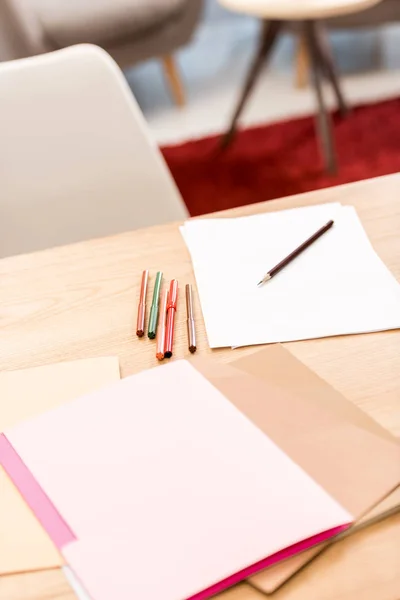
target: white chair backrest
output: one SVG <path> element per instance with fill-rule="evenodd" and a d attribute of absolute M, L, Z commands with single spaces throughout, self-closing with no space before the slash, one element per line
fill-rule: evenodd
<path fill-rule="evenodd" d="M 41 56 L 0 64 L 0 257 L 42 249 L 137 228 L 187 218 L 187 211 L 157 146 L 151 140 L 143 117 L 121 71 L 108 54 L 94 46 L 82 45 Z"/>

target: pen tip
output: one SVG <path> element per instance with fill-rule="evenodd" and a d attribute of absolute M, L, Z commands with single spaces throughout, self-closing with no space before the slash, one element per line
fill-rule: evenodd
<path fill-rule="evenodd" d="M 194 354 L 195 353 L 197 348 L 195 347 L 197 346 L 190 346 L 189 349 L 190 353 Z"/>
<path fill-rule="evenodd" d="M 144 331 L 142 330 L 137 330 L 136 335 L 140 338 L 144 336 Z"/>
<path fill-rule="evenodd" d="M 257 285 L 259 287 L 260 287 L 271 279 L 271 276 L 268 272 L 263 278 Z"/>

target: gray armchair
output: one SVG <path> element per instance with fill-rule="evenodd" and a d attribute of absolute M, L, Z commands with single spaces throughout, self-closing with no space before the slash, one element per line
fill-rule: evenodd
<path fill-rule="evenodd" d="M 331 30 L 380 26 L 394 22 L 400 22 L 400 0 L 383 0 L 370 8 L 357 13 L 352 13 L 344 16 L 328 19 L 325 23 L 326 27 Z M 309 62 L 307 53 L 302 39 L 300 37 L 296 57 L 296 83 L 298 87 L 305 87 L 308 77 L 308 72 Z"/>
<path fill-rule="evenodd" d="M 90 0 L 0 0 L 0 61 L 26 57 L 52 51 L 80 43 L 91 43 L 103 47 L 117 62 L 123 68 L 143 60 L 156 57 L 162 58 L 166 75 L 176 102 L 182 105 L 184 101 L 184 94 L 177 69 L 172 56 L 175 51 L 189 41 L 200 18 L 203 0 L 98 0 L 94 1 Z"/>
<path fill-rule="evenodd" d="M 364 11 L 342 17 L 330 19 L 327 23 L 328 27 L 334 29 L 375 26 L 386 24 L 393 22 L 400 22 L 400 0 L 383 0 L 383 1 Z"/>

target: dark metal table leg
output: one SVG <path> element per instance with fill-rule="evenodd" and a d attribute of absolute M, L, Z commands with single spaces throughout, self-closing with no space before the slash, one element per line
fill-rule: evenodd
<path fill-rule="evenodd" d="M 330 115 L 326 108 L 323 95 L 322 84 L 322 67 L 319 56 L 318 49 L 318 41 L 317 41 L 313 22 L 307 21 L 304 24 L 305 38 L 311 60 L 311 70 L 318 103 L 318 127 L 321 144 L 327 170 L 333 174 L 337 172 L 337 165 L 331 120 Z"/>
<path fill-rule="evenodd" d="M 246 79 L 244 87 L 240 98 L 231 121 L 230 127 L 223 137 L 222 142 L 222 147 L 225 148 L 231 143 L 236 132 L 237 122 L 242 112 L 250 94 L 257 80 L 263 65 L 266 61 L 272 50 L 282 27 L 282 21 L 263 21 L 261 35 L 258 49 Z"/>
<path fill-rule="evenodd" d="M 327 78 L 330 82 L 333 88 L 341 115 L 344 116 L 349 112 L 349 108 L 343 95 L 336 67 L 329 44 L 327 37 L 327 32 L 322 23 L 318 22 L 313 22 L 312 25 L 315 33 L 315 37 L 320 60 Z"/>

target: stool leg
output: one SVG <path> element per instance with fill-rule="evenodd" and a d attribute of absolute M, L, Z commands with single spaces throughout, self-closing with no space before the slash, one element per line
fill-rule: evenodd
<path fill-rule="evenodd" d="M 320 60 L 326 75 L 332 86 L 337 99 L 339 110 L 341 115 L 344 116 L 348 113 L 349 109 L 343 94 L 342 91 L 336 67 L 329 44 L 327 37 L 327 32 L 321 23 L 313 22 L 313 26 L 317 43 Z"/>
<path fill-rule="evenodd" d="M 302 34 L 298 36 L 297 48 L 295 54 L 295 83 L 297 88 L 305 88 L 308 82 L 309 70 L 309 58 L 306 43 Z"/>
<path fill-rule="evenodd" d="M 223 137 L 222 142 L 222 148 L 228 147 L 233 139 L 236 132 L 237 122 L 243 110 L 247 100 L 258 78 L 262 67 L 272 50 L 282 26 L 282 22 L 278 21 L 263 21 L 261 36 L 258 49 L 250 69 L 248 73 L 242 93 L 232 118 L 230 126 L 228 130 Z"/>
<path fill-rule="evenodd" d="M 326 108 L 323 95 L 322 84 L 321 64 L 319 59 L 318 46 L 313 22 L 305 21 L 304 28 L 305 37 L 311 60 L 311 71 L 318 104 L 318 123 L 319 135 L 325 160 L 326 168 L 332 174 L 336 173 L 337 169 L 336 156 L 333 137 L 332 126 L 330 115 Z"/>
<path fill-rule="evenodd" d="M 182 82 L 177 64 L 174 59 L 173 55 L 167 55 L 162 58 L 165 75 L 167 80 L 174 100 L 177 106 L 181 107 L 185 106 L 185 94 L 184 87 Z"/>

